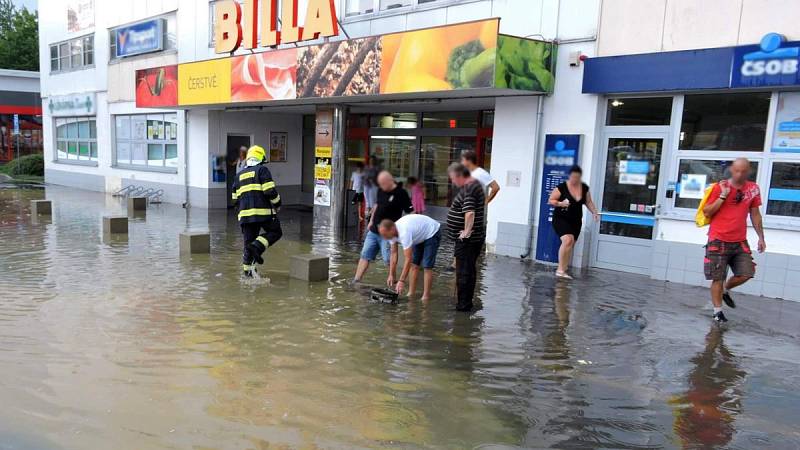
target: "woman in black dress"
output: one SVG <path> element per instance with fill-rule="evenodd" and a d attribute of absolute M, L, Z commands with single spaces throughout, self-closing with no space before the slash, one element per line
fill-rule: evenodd
<path fill-rule="evenodd" d="M 558 185 L 550 195 L 549 204 L 554 207 L 552 224 L 561 241 L 558 266 L 556 276 L 560 278 L 573 279 L 567 272 L 570 264 L 575 243 L 581 233 L 583 214 L 583 206 L 585 205 L 593 215 L 594 220 L 599 220 L 599 214 L 589 192 L 589 186 L 582 182 L 582 170 L 578 165 L 571 167 L 568 180 Z"/>

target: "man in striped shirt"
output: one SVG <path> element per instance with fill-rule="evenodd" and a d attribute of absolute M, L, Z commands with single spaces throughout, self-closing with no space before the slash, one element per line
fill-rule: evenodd
<path fill-rule="evenodd" d="M 477 260 L 482 252 L 486 234 L 485 229 L 485 209 L 486 201 L 483 187 L 477 179 L 471 177 L 470 172 L 465 166 L 459 163 L 452 163 L 447 170 L 451 181 L 458 189 L 448 213 L 447 220 L 449 235 L 455 242 L 454 251 L 456 262 L 457 311 L 471 311 L 473 307 L 473 300 L 477 276 Z"/>

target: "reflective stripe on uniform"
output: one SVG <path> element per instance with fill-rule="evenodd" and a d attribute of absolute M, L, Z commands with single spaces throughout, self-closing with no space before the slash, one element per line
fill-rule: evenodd
<path fill-rule="evenodd" d="M 266 247 L 270 246 L 266 238 L 262 236 L 258 236 L 256 239 L 256 240 Z"/>
<path fill-rule="evenodd" d="M 244 217 L 261 216 L 268 216 L 272 215 L 272 210 L 264 208 L 253 208 L 251 209 L 246 209 L 239 212 L 238 217 L 240 219 Z"/>
<path fill-rule="evenodd" d="M 243 193 L 251 191 L 265 191 L 269 189 L 275 188 L 275 182 L 269 182 L 261 185 L 257 184 L 251 184 L 240 187 L 237 191 L 233 194 L 235 199 L 242 195 Z M 272 185 L 268 187 L 268 185 Z"/>
<path fill-rule="evenodd" d="M 274 181 L 270 181 L 261 185 L 262 190 L 265 191 L 269 190 L 270 189 L 274 189 L 276 186 Z"/>
<path fill-rule="evenodd" d="M 252 171 L 248 172 L 240 174 L 239 179 L 241 181 L 251 178 L 255 177 L 255 171 Z"/>
<path fill-rule="evenodd" d="M 280 202 L 281 200 L 281 199 L 280 195 L 278 195 L 273 199 L 271 201 L 272 204 L 276 204 Z"/>

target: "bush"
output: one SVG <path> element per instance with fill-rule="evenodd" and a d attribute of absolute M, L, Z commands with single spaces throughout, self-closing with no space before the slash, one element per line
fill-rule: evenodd
<path fill-rule="evenodd" d="M 18 175 L 35 176 L 44 176 L 44 160 L 42 155 L 28 155 L 16 159 L 7 164 L 3 169 L 8 174 L 12 176 Z"/>

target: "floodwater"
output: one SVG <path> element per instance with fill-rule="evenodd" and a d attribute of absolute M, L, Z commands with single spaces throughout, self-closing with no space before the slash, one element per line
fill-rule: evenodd
<path fill-rule="evenodd" d="M 479 296 L 484 308 L 470 316 L 451 311 L 452 275 L 443 275 L 427 305 L 415 299 L 395 305 L 369 303 L 365 288 L 348 288 L 360 246 L 353 236 L 336 241 L 305 212 L 284 212 L 285 239 L 268 253 L 262 281 L 250 284 L 239 279 L 239 239 L 235 222 L 224 213 L 166 205 L 151 205 L 146 218 L 131 221 L 128 238 L 102 238 L 101 215 L 124 213 L 121 201 L 109 196 L 51 187 L 44 190 L 6 188 L 0 194 L 0 449 L 127 449 L 406 448 L 603 448 L 626 449 L 681 448 L 800 449 L 800 304 L 741 295 L 727 327 L 720 329 L 710 323 L 706 290 L 652 281 L 636 275 L 590 270 L 573 283 L 556 281 L 547 268 L 508 258 L 485 257 Z M 313 251 L 332 255 L 332 281 L 310 284 L 288 278 L 288 255 Z M 212 255 L 180 258 L 177 234 L 186 229 L 212 231 Z M 46 196 L 55 203 L 52 219 L 30 217 L 29 200 Z M 383 268 L 371 272 L 367 283 L 381 284 Z"/>

